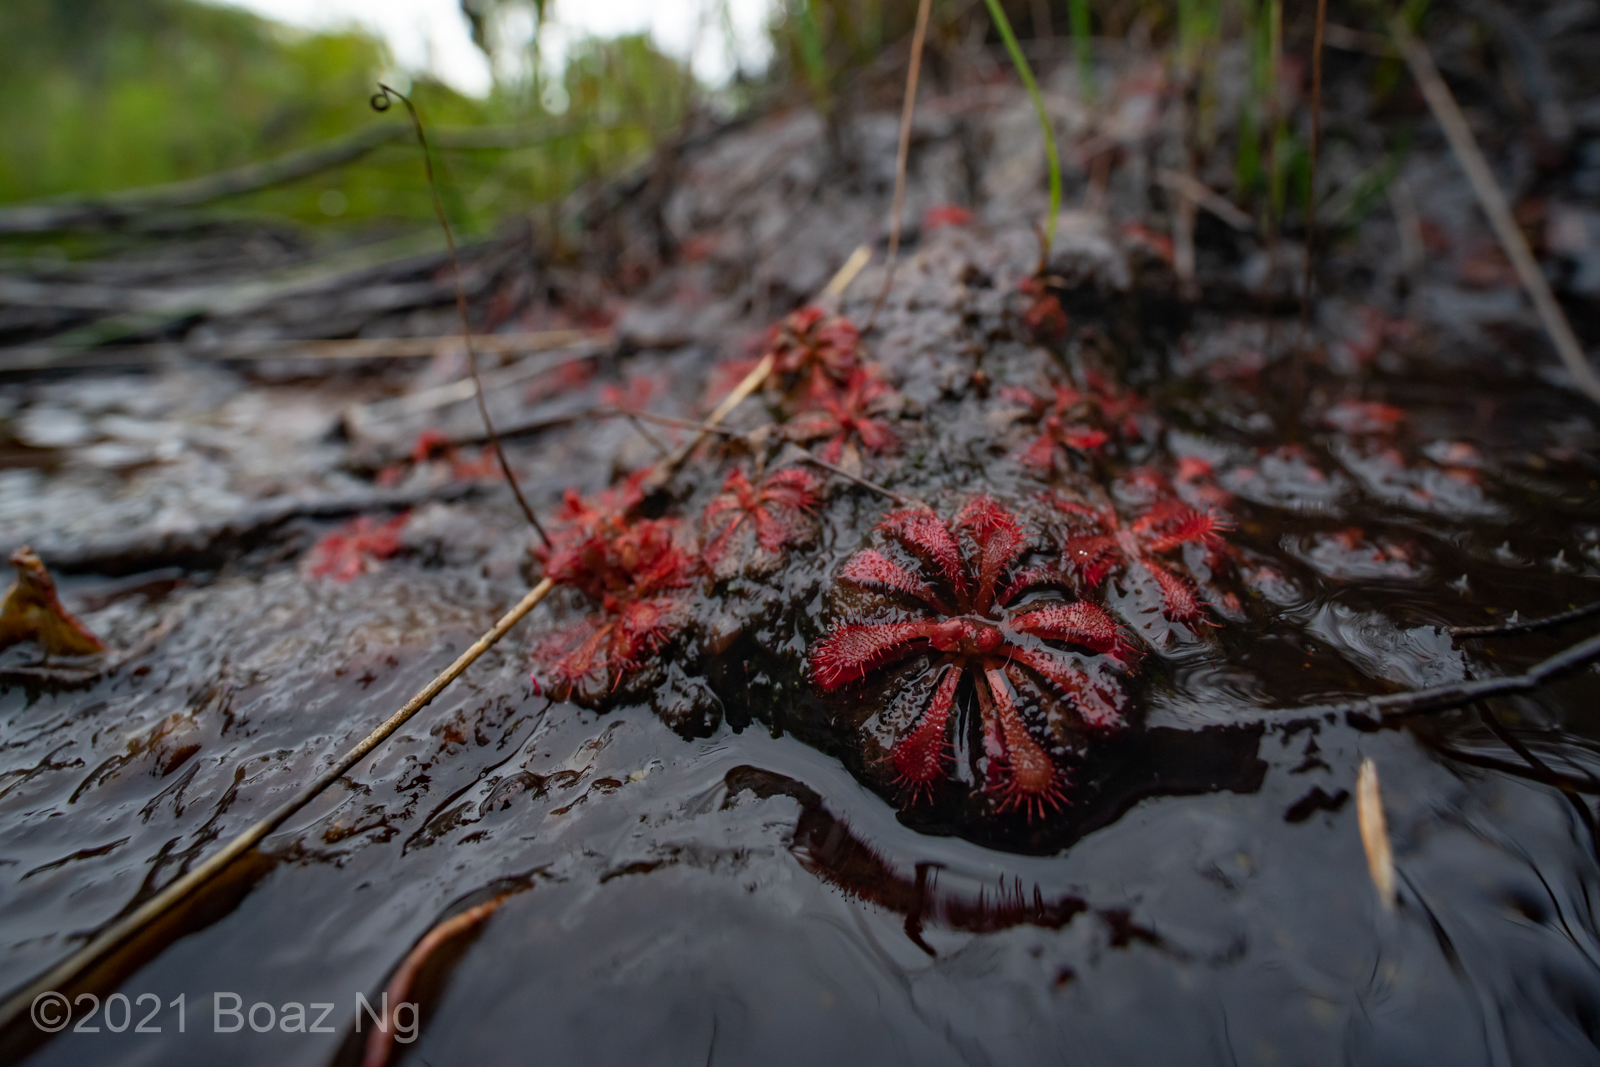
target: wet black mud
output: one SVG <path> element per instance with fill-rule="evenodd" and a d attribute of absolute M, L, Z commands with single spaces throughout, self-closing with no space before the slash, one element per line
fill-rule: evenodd
<path fill-rule="evenodd" d="M 1600 598 L 1600 422 L 1579 397 L 1534 373 L 1552 361 L 1533 334 L 1497 335 L 1380 292 L 1388 333 L 1332 278 L 1303 376 L 1294 367 L 1295 302 L 1250 293 L 1231 235 L 1201 231 L 1210 272 L 1198 307 L 1179 303 L 1170 268 L 1084 213 L 1069 213 L 1049 274 L 1070 326 L 1041 338 L 1019 286 L 1038 256 L 1024 213 L 995 187 L 979 224 L 921 233 L 865 346 L 897 392 L 897 452 L 859 457 L 861 474 L 950 515 L 980 493 L 1018 511 L 1045 538 L 1039 494 L 1054 492 L 1134 515 L 1163 493 L 1229 517 L 1225 559 L 1190 543 L 1169 556 L 1209 605 L 1204 622 L 1177 623 L 1147 573 L 1131 567 L 1096 590 L 1142 652 L 1123 729 L 1084 734 L 1063 754 L 1064 802 L 1042 816 L 1001 809 L 987 791 L 973 701 L 945 785 L 912 804 L 861 730 L 886 698 L 880 684 L 820 693 L 806 657 L 844 616 L 835 576 L 896 504 L 841 480 L 830 481 L 809 538 L 780 565 L 702 582 L 689 625 L 598 711 L 541 696 L 529 678 L 529 645 L 593 609 L 576 597 L 556 597 L 381 748 L 204 894 L 73 990 L 100 996 L 99 1031 L 11 1028 L 4 1057 L 33 1064 L 359 1062 L 358 995 L 375 1002 L 399 960 L 440 919 L 514 889 L 480 932 L 441 951 L 418 978 L 421 1028 L 398 1062 L 769 1063 L 1593 1063 L 1600 1034 L 1597 674 L 1591 669 L 1540 690 L 1368 731 L 1317 716 L 1285 725 L 1271 710 L 1519 671 L 1591 631 L 1593 623 L 1501 638 L 1452 639 L 1444 627 L 1550 614 Z M 431 501 L 421 485 L 398 553 L 345 585 L 308 576 L 303 553 L 339 510 L 284 506 L 285 494 L 372 492 L 343 414 L 374 382 L 274 383 L 204 367 L 18 385 L 14 432 L 58 441 L 51 463 L 6 470 L 4 533 L 58 557 L 67 604 L 118 648 L 171 626 L 138 665 L 69 686 L 31 675 L 27 650 L 5 652 L 0 722 L 0 986 L 18 987 L 237 834 L 403 703 L 527 589 L 530 539 L 502 487 Z M 687 237 L 716 228 L 727 258 L 683 265 L 629 313 L 633 340 L 570 396 L 502 399 L 505 421 L 571 414 L 629 375 L 655 375 L 658 413 L 699 413 L 711 374 L 799 296 L 816 290 L 860 238 L 872 196 L 794 197 L 780 271 L 754 222 L 777 207 L 743 186 L 776 172 L 815 181 L 816 123 L 794 115 L 712 146 L 666 216 Z M 1041 428 L 1007 390 L 1083 381 L 1097 371 L 1144 401 L 1137 431 L 1043 471 L 1019 460 Z M 543 509 L 569 484 L 592 494 L 654 457 L 635 429 L 616 419 L 514 437 L 507 447 Z M 1000 133 L 1027 103 L 935 105 L 912 189 L 927 204 L 965 199 L 941 160 L 975 113 Z M 1400 878 L 1398 910 L 1383 910 L 1368 873 L 1352 799 L 1361 760 L 1376 761 Z M 694 518 L 743 456 L 699 455 L 653 513 Z M 841 307 L 863 323 L 882 278 L 869 268 Z M 233 529 L 231 550 L 186 557 L 195 530 Z M 294 1032 L 292 1005 L 334 1004 L 318 1032 Z M 156 998 L 155 1033 L 124 1028 L 123 994 L 140 1020 Z M 862 137 L 891 143 L 894 122 L 867 119 Z M 753 401 L 730 421 L 749 429 L 770 417 Z M 1356 235 L 1357 248 L 1381 261 L 1382 237 Z M 262 522 L 228 521 L 267 498 Z M 728 271 L 754 261 L 755 290 Z M 1349 370 L 1339 351 L 1373 349 Z"/>

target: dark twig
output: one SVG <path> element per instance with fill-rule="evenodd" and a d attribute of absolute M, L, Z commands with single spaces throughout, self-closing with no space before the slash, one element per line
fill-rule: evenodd
<path fill-rule="evenodd" d="M 623 408 L 618 408 L 617 413 L 627 418 L 643 438 L 649 443 L 659 456 L 664 457 L 668 455 L 670 450 L 655 434 L 651 433 L 641 418 L 640 414 Z"/>
<path fill-rule="evenodd" d="M 1538 663 L 1523 674 L 1458 682 L 1406 692 L 1339 703 L 1284 710 L 1273 715 L 1274 719 L 1281 717 L 1344 716 L 1351 725 L 1369 727 L 1407 716 L 1447 710 L 1490 697 L 1531 691 L 1600 658 L 1600 634 L 1596 634 Z"/>
<path fill-rule="evenodd" d="M 467 353 L 479 411 L 500 466 L 521 510 L 546 546 L 550 544 L 549 538 L 522 492 L 519 482 L 506 457 L 499 437 L 496 433 L 486 404 L 476 352 L 472 344 L 466 294 L 452 232 L 445 214 L 433 171 L 427 139 L 420 117 L 410 98 L 380 82 L 380 91 L 371 98 L 371 106 L 378 111 L 386 111 L 391 106 L 390 97 L 398 98 L 406 108 L 421 150 L 425 177 L 430 193 L 433 210 L 444 235 L 455 284 L 457 309 L 460 322 L 463 345 Z"/>
<path fill-rule="evenodd" d="M 1592 616 L 1600 613 L 1600 600 L 1588 605 L 1538 619 L 1520 620 L 1499 624 L 1479 626 L 1455 626 L 1446 628 L 1446 632 L 1455 637 L 1482 637 L 1523 634 L 1556 627 Z"/>
<path fill-rule="evenodd" d="M 1480 719 L 1489 731 L 1524 761 L 1528 767 L 1543 777 L 1554 778 L 1554 773 L 1550 767 L 1524 744 L 1510 731 L 1488 705 L 1479 705 L 1478 711 Z"/>
<path fill-rule="evenodd" d="M 893 491 L 856 475 L 838 466 L 823 460 L 806 450 L 797 448 L 797 460 L 813 464 L 905 506 L 929 510 L 928 505 L 916 499 Z M 731 438 L 748 438 L 752 434 L 768 429 L 774 424 L 768 424 L 753 431 L 741 431 L 733 430 L 711 423 L 638 412 L 633 414 L 639 418 L 671 426 L 698 430 L 703 434 L 716 434 Z M 631 414 L 620 409 L 595 409 L 590 413 L 597 416 L 610 416 Z"/>
<path fill-rule="evenodd" d="M 406 126 L 385 124 L 364 129 L 328 142 L 271 159 L 168 184 L 126 190 L 99 197 L 64 196 L 16 204 L 0 209 L 0 234 L 44 233 L 106 230 L 137 223 L 141 216 L 198 208 L 226 198 L 273 188 L 359 161 L 370 153 L 405 136 Z M 638 129 L 634 123 L 553 128 L 522 125 L 478 126 L 435 131 L 434 146 L 446 150 L 507 149 L 532 147 L 578 134 Z M 181 221 L 199 223 L 205 216 L 183 217 Z M 172 214 L 163 214 L 163 224 L 175 221 Z"/>
<path fill-rule="evenodd" d="M 931 507 L 920 500 L 901 494 L 856 475 L 838 466 L 821 459 L 809 451 L 801 450 L 801 454 L 796 458 L 812 464 L 850 481 L 907 507 L 932 511 Z"/>
<path fill-rule="evenodd" d="M 402 126 L 381 124 L 314 148 L 295 152 L 272 160 L 163 186 L 131 190 L 97 199 L 67 199 L 20 204 L 0 210 L 0 234 L 44 233 L 60 231 L 111 228 L 146 213 L 193 207 L 228 196 L 270 188 L 350 163 L 405 134 Z"/>
<path fill-rule="evenodd" d="M 746 437 L 750 431 L 739 431 L 706 422 L 661 415 L 647 412 L 626 412 L 621 408 L 613 410 L 596 409 L 595 415 L 618 414 L 627 414 L 634 418 L 676 428 L 695 429 L 708 434 L 714 434 L 734 438 Z"/>
<path fill-rule="evenodd" d="M 838 466 L 823 460 L 808 451 L 800 450 L 797 460 L 810 463 L 857 484 L 905 506 L 929 510 L 928 505 L 916 499 L 893 491 L 856 475 Z M 631 413 L 618 409 L 610 410 L 596 409 L 594 415 L 635 415 L 639 418 L 667 425 L 700 430 L 704 434 L 718 434 L 731 438 L 747 438 L 752 433 L 767 429 L 772 423 L 755 431 L 741 431 L 731 430 L 714 424 L 641 412 Z"/>
<path fill-rule="evenodd" d="M 524 422 L 507 424 L 498 428 L 500 438 L 507 439 L 534 435 L 553 429 L 558 429 L 591 419 L 621 417 L 630 413 L 614 406 L 600 406 L 569 411 L 558 415 L 544 416 Z M 733 438 L 745 438 L 751 431 L 732 430 L 707 422 L 678 418 L 640 411 L 631 413 L 637 419 L 662 425 L 696 430 L 703 434 L 713 434 Z M 379 467 L 406 459 L 410 451 L 397 451 L 393 453 L 377 452 L 362 458 L 362 466 Z M 477 433 L 448 436 L 448 443 L 456 447 L 487 443 L 487 434 Z M 430 491 L 429 500 L 444 491 L 467 492 L 477 487 L 452 482 L 452 486 Z M 392 506 L 381 503 L 375 506 Z"/>
<path fill-rule="evenodd" d="M 775 361 L 774 356 L 769 352 L 724 399 L 711 414 L 695 436 L 659 462 L 645 483 L 646 496 L 664 487 L 691 454 L 736 407 L 761 387 L 771 372 Z"/>
<path fill-rule="evenodd" d="M 1560 789 L 1565 793 L 1600 795 L 1600 783 L 1591 774 L 1582 776 L 1549 769 L 1547 774 L 1538 771 L 1525 761 L 1518 763 L 1479 753 L 1437 744 L 1434 750 L 1453 761 L 1526 778 L 1531 777 Z"/>
<path fill-rule="evenodd" d="M 1596 833 L 1595 817 L 1577 789 L 1572 788 L 1563 781 L 1564 776 L 1555 771 L 1516 737 L 1514 733 L 1503 724 L 1488 703 L 1483 703 L 1478 708 L 1480 719 L 1491 732 L 1523 760 L 1531 772 L 1530 776 L 1561 791 L 1594 841 Z"/>

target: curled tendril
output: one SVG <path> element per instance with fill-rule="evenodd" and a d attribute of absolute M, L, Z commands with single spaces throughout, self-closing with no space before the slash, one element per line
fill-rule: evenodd
<path fill-rule="evenodd" d="M 517 476 L 510 466 L 487 408 L 475 350 L 472 345 L 471 331 L 467 310 L 467 300 L 453 236 L 444 211 L 433 170 L 428 143 L 421 116 L 408 96 L 380 82 L 376 93 L 369 98 L 369 106 L 380 113 L 389 110 L 395 97 L 405 106 L 422 155 L 423 171 L 435 216 L 444 237 L 456 290 L 456 302 L 463 344 L 467 354 L 478 408 L 491 445 L 504 475 L 522 512 L 547 548 L 550 544 L 549 538 L 522 492 Z"/>
<path fill-rule="evenodd" d="M 419 141 L 426 145 L 426 138 L 421 128 L 420 118 L 410 100 L 406 95 L 380 81 L 377 90 L 369 99 L 369 103 L 373 110 L 381 113 L 390 110 L 396 97 L 405 104 L 412 119 Z"/>

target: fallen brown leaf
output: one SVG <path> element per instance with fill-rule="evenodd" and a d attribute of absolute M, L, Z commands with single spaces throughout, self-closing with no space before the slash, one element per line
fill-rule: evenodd
<path fill-rule="evenodd" d="M 53 580 L 40 559 L 27 545 L 11 554 L 10 561 L 18 573 L 0 608 L 0 650 L 25 641 L 37 641 L 47 656 L 87 656 L 105 651 L 105 644 L 60 604 Z"/>

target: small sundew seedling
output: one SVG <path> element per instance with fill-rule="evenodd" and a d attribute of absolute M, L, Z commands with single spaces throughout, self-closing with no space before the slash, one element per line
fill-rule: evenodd
<path fill-rule="evenodd" d="M 880 416 L 897 398 L 892 388 L 864 367 L 853 372 L 846 386 L 829 390 L 816 398 L 817 410 L 796 418 L 787 427 L 788 434 L 799 442 L 828 437 L 819 456 L 829 464 L 839 463 L 847 446 L 857 445 L 867 453 L 892 452 L 899 444 L 897 435 Z"/>
<path fill-rule="evenodd" d="M 818 479 L 808 471 L 791 467 L 774 473 L 754 485 L 742 468 L 736 468 L 727 475 L 720 493 L 707 505 L 701 520 L 707 537 L 702 554 L 708 568 L 715 573 L 733 568 L 733 564 L 753 562 L 756 557 L 777 561 L 787 547 L 804 539 L 809 518 L 817 506 Z"/>
<path fill-rule="evenodd" d="M 657 652 L 684 623 L 687 591 L 697 570 L 697 560 L 679 541 L 679 523 L 670 519 L 645 520 L 633 517 L 627 509 L 637 501 L 637 481 L 630 482 L 623 494 L 607 494 L 604 499 L 587 503 L 569 492 L 564 513 L 570 524 L 536 552 L 551 582 L 576 589 L 594 603 L 597 612 L 540 643 L 534 651 L 536 685 L 561 698 L 599 700 L 619 686 L 625 677 Z"/>

